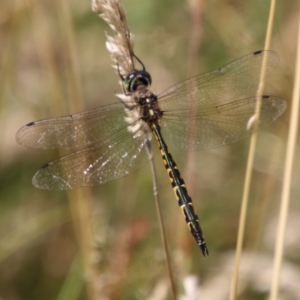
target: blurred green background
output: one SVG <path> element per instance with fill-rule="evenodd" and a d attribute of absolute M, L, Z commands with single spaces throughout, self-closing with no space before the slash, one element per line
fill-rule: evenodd
<path fill-rule="evenodd" d="M 0 299 L 169 299 L 167 276 L 153 195 L 150 167 L 147 166 L 129 176 L 102 186 L 70 192 L 41 191 L 32 186 L 31 178 L 42 165 L 58 157 L 58 152 L 28 149 L 15 143 L 15 134 L 20 127 L 31 121 L 73 113 L 117 101 L 114 92 L 122 92 L 105 46 L 105 31 L 111 33 L 110 28 L 92 12 L 90 1 L 28 0 L 21 1 L 1 0 L 0 25 L 0 142 Z M 251 1 L 223 0 L 195 2 L 175 0 L 151 0 L 135 1 L 123 0 L 123 4 L 128 14 L 129 27 L 135 36 L 135 52 L 152 75 L 154 92 L 158 93 L 169 86 L 192 75 L 211 70 L 249 53 L 263 48 L 269 9 L 268 1 Z M 196 152 L 192 162 L 187 162 L 187 154 L 170 148 L 193 198 L 210 251 L 210 257 L 203 258 L 185 224 L 175 199 L 158 152 L 154 149 L 160 195 L 174 274 L 179 294 L 188 297 L 183 299 L 228 299 L 230 277 L 232 270 L 244 176 L 249 143 L 247 139 L 234 145 L 215 150 Z M 266 299 L 272 270 L 287 132 L 290 112 L 289 108 L 279 120 L 259 134 L 259 143 L 250 197 L 239 299 Z M 269 78 L 266 92 L 283 98 L 290 103 L 293 84 L 299 4 L 297 0 L 278 2 L 271 48 L 281 56 L 281 62 Z M 299 152 L 297 147 L 291 195 L 291 212 L 289 216 L 282 281 L 283 299 L 300 299 L 299 177 L 300 173 Z M 189 298 L 187 284 L 191 278 L 198 279 L 193 284 L 195 298 Z"/>

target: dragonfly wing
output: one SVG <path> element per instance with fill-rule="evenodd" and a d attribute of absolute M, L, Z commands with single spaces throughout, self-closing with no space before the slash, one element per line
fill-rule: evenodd
<path fill-rule="evenodd" d="M 275 68 L 279 61 L 279 57 L 274 51 L 257 51 L 249 55 L 245 56 L 222 67 L 213 71 L 195 76 L 168 88 L 158 96 L 161 108 L 166 111 L 170 110 L 175 106 L 180 109 L 190 109 L 194 102 L 201 103 L 201 105 L 217 105 L 237 99 L 239 95 L 243 94 L 248 90 L 255 87 L 258 83 L 260 78 L 261 69 L 264 57 L 266 61 L 266 76 Z"/>
<path fill-rule="evenodd" d="M 44 149 L 54 149 L 58 148 L 73 149 L 85 147 L 92 145 L 107 138 L 113 133 L 127 126 L 124 119 L 125 115 L 122 103 L 117 103 L 115 104 L 107 105 L 103 106 L 77 114 L 64 116 L 56 118 L 51 118 L 29 123 L 21 128 L 16 135 L 17 142 L 28 147 Z"/>
<path fill-rule="evenodd" d="M 43 166 L 35 175 L 33 179 L 33 185 L 41 189 L 56 190 L 61 190 L 72 189 L 85 186 L 91 186 L 108 182 L 127 175 L 131 173 L 146 164 L 148 160 L 144 147 L 148 142 L 148 138 L 135 137 L 125 128 L 114 137 L 99 143 L 85 149 L 69 154 Z"/>
<path fill-rule="evenodd" d="M 162 123 L 162 129 L 168 139 L 168 143 L 176 147 L 188 149 L 204 149 L 215 148 L 233 143 L 243 138 L 252 132 L 255 119 L 255 108 L 258 100 L 261 100 L 261 110 L 258 128 L 266 126 L 274 121 L 283 113 L 286 108 L 286 102 L 281 98 L 273 96 L 263 96 L 261 97 L 254 97 L 242 99 L 219 105 L 204 106 L 198 103 L 193 107 L 193 110 L 175 111 L 168 111 L 164 113 Z"/>

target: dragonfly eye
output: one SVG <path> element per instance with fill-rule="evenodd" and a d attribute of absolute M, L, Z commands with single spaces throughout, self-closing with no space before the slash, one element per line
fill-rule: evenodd
<path fill-rule="evenodd" d="M 129 75 L 125 77 L 124 82 L 125 87 L 128 92 L 133 92 L 137 90 L 139 86 L 146 86 L 146 87 L 150 86 L 152 82 L 151 77 L 151 76 L 147 71 L 143 70 L 134 70 L 128 74 Z"/>

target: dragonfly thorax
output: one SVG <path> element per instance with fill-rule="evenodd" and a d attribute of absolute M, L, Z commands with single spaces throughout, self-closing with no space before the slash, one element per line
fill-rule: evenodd
<path fill-rule="evenodd" d="M 140 110 L 140 118 L 147 123 L 150 123 L 158 121 L 162 116 L 163 114 L 158 104 L 157 97 L 154 93 L 149 90 L 144 86 L 145 87 L 141 86 L 133 93 L 133 98 L 136 104 L 139 106 Z"/>
<path fill-rule="evenodd" d="M 148 87 L 151 85 L 152 81 L 151 76 L 147 71 L 143 70 L 133 70 L 124 78 L 124 82 L 125 88 L 128 92 L 135 92 L 141 86 Z"/>

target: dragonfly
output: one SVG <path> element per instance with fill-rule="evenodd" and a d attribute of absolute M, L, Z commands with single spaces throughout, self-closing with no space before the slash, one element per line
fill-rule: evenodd
<path fill-rule="evenodd" d="M 189 229 L 204 256 L 209 253 L 200 223 L 185 185 L 175 162 L 169 151 L 168 146 L 189 150 L 210 149 L 234 143 L 252 133 L 255 120 L 259 129 L 275 121 L 286 110 L 286 102 L 281 98 L 269 95 L 245 97 L 241 98 L 246 91 L 257 88 L 264 59 L 266 63 L 265 77 L 275 68 L 279 60 L 279 56 L 271 50 L 260 50 L 238 59 L 218 69 L 190 78 L 172 86 L 157 95 L 149 89 L 153 80 L 142 64 L 142 69 L 135 69 L 126 76 L 121 76 L 125 95 L 132 100 L 127 102 L 121 98 L 118 102 L 71 115 L 31 122 L 20 128 L 16 135 L 17 142 L 28 147 L 43 149 L 69 149 L 70 153 L 44 165 L 33 177 L 32 182 L 35 187 L 47 190 L 64 190 L 103 184 L 130 174 L 149 162 L 146 147 L 156 140 L 174 193 Z M 261 104 L 260 119 L 255 119 L 255 108 L 258 100 Z"/>

